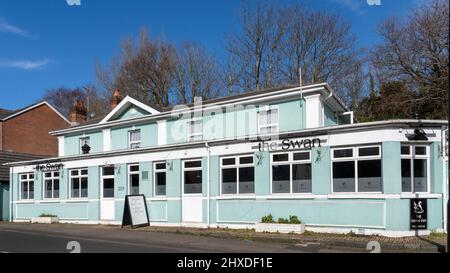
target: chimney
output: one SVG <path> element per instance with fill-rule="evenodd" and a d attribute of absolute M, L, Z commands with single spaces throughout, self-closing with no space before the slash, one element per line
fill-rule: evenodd
<path fill-rule="evenodd" d="M 70 111 L 70 118 L 73 125 L 74 125 L 78 124 L 87 120 L 87 109 L 85 106 L 84 101 L 80 100 L 76 100 L 76 101 Z"/>
<path fill-rule="evenodd" d="M 111 99 L 110 100 L 110 107 L 112 111 L 122 100 L 122 96 L 120 94 L 119 90 L 116 88 Z"/>

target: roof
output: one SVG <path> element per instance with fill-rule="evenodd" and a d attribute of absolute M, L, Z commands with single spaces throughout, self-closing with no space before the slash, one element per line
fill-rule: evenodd
<path fill-rule="evenodd" d="M 2 109 L 0 109 L 0 121 L 5 121 L 21 114 L 27 112 L 36 108 L 43 105 L 47 105 L 49 107 L 64 120 L 69 124 L 70 124 L 69 120 L 60 112 L 54 107 L 49 103 L 46 101 L 42 101 L 27 106 L 23 108 L 11 111 Z"/>
<path fill-rule="evenodd" d="M 3 165 L 3 164 L 8 163 L 27 160 L 32 160 L 45 158 L 47 156 L 32 155 L 28 154 L 16 153 L 12 152 L 0 151 L 0 181 L 9 181 L 9 167 Z"/>

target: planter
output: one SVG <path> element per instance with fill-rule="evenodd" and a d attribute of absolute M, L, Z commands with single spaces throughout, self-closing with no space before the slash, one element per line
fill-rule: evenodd
<path fill-rule="evenodd" d="M 46 224 L 58 223 L 59 222 L 59 218 L 57 217 L 35 217 L 31 218 L 31 223 Z"/>
<path fill-rule="evenodd" d="M 301 234 L 305 232 L 305 225 L 303 224 L 291 224 L 271 223 L 256 223 L 255 227 L 255 231 L 258 232 L 268 232 L 277 233 L 275 232 L 284 233 L 290 233 Z"/>

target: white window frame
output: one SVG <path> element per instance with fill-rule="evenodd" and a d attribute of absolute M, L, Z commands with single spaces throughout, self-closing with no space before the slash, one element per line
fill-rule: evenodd
<path fill-rule="evenodd" d="M 88 199 L 89 195 L 89 176 L 88 178 L 89 173 L 88 168 L 77 168 L 75 169 L 69 169 L 69 199 L 78 200 L 84 200 Z M 72 179 L 75 178 L 79 179 L 79 196 L 77 197 L 72 197 Z M 81 179 L 83 178 L 87 178 L 87 182 L 88 186 L 87 191 L 88 189 L 88 196 L 84 197 L 81 197 Z M 77 175 L 73 175 L 72 172 L 73 171 L 78 171 L 78 173 Z M 87 174 L 82 174 L 82 170 L 83 171 L 86 170 L 87 172 Z"/>
<path fill-rule="evenodd" d="M 430 177 L 430 146 L 425 144 L 420 144 L 402 143 L 401 146 L 409 146 L 409 155 L 402 155 L 401 153 L 401 159 L 408 159 L 410 160 L 411 182 L 411 191 L 409 192 L 403 192 L 403 189 L 401 189 L 401 193 L 404 194 L 419 193 L 423 194 L 424 193 L 430 193 L 431 180 Z M 414 186 L 414 159 L 425 159 L 426 161 L 427 175 L 426 177 L 427 191 L 423 192 L 416 192 Z M 415 148 L 417 147 L 424 147 L 426 152 L 426 155 L 416 155 Z"/>
<path fill-rule="evenodd" d="M 201 158 L 199 159 L 182 160 L 182 195 L 193 196 L 203 196 L 203 163 Z M 185 193 L 185 188 L 184 190 L 185 182 L 184 184 L 185 171 L 198 171 L 198 170 L 202 171 L 202 193 Z M 200 167 L 185 167 L 185 163 L 190 162 L 198 162 L 196 161 L 200 161 L 201 164 Z"/>
<path fill-rule="evenodd" d="M 293 193 L 293 175 L 292 168 L 293 170 L 293 165 L 298 164 L 311 164 L 311 168 L 312 166 L 311 150 L 297 150 L 293 151 L 277 152 L 270 154 L 270 195 L 288 195 L 286 194 L 294 195 L 312 195 L 312 188 L 310 193 Z M 290 181 L 289 186 L 290 190 L 289 193 L 273 193 L 273 173 L 272 166 L 278 165 L 289 165 L 289 179 Z M 294 160 L 294 153 L 309 153 L 309 160 Z M 273 161 L 273 156 L 281 154 L 288 154 L 288 161 Z M 311 178 L 311 184 L 312 182 L 312 176 Z"/>
<path fill-rule="evenodd" d="M 101 166 L 100 169 L 101 174 L 100 189 L 100 199 L 107 200 L 113 200 L 117 197 L 116 196 L 115 192 L 114 192 L 113 197 L 104 197 L 104 179 L 113 179 L 114 181 L 114 186 L 113 191 L 114 191 L 117 184 L 116 183 L 116 177 L 115 179 L 116 170 L 115 166 Z M 111 175 L 104 175 L 104 168 L 113 168 L 113 174 Z"/>
<path fill-rule="evenodd" d="M 20 190 L 19 191 L 19 200 L 30 201 L 34 201 L 35 197 L 35 192 L 34 188 L 36 175 L 33 173 L 22 173 L 20 174 L 19 175 L 19 179 L 20 183 L 19 186 Z M 27 198 L 23 198 L 22 189 L 23 191 L 23 182 L 26 182 L 28 190 L 28 194 Z M 30 198 L 30 182 L 33 182 L 33 198 Z M 26 177 L 24 180 L 21 176 L 26 175 Z M 30 176 L 33 176 L 31 179 Z"/>
<path fill-rule="evenodd" d="M 43 200 L 56 200 L 60 199 L 61 193 L 61 172 L 59 171 L 50 171 L 46 172 L 43 172 L 42 177 L 43 175 L 43 180 L 42 187 L 43 191 L 42 194 Z M 46 183 L 47 181 L 51 181 L 52 185 L 52 197 L 46 197 L 46 191 L 47 191 L 46 187 Z M 59 197 L 55 198 L 54 195 L 54 180 L 59 180 Z M 46 177 L 47 172 L 51 174 L 50 177 Z M 58 176 L 55 176 L 55 173 L 58 173 Z"/>
<path fill-rule="evenodd" d="M 190 142 L 200 141 L 203 140 L 203 123 L 201 118 L 193 118 L 187 122 L 187 131 L 186 129 L 187 137 L 187 141 Z M 201 132 L 193 132 L 192 128 L 194 128 L 197 126 L 192 126 L 192 123 L 195 123 L 198 122 L 201 124 Z M 201 136 L 201 139 L 199 140 L 191 140 L 191 137 L 195 137 L 197 136 Z"/>
<path fill-rule="evenodd" d="M 141 148 L 142 138 L 142 133 L 141 129 L 133 129 L 128 131 L 128 148 L 131 149 L 137 149 Z M 131 138 L 132 134 L 138 132 L 140 137 L 138 141 L 132 141 Z M 136 145 L 137 143 L 138 147 L 133 147 L 131 146 Z"/>
<path fill-rule="evenodd" d="M 153 196 L 158 197 L 163 197 L 167 196 L 167 165 L 166 161 L 161 161 L 157 162 L 154 162 L 153 165 L 153 187 Z M 159 173 L 165 173 L 166 177 L 166 194 L 162 195 L 156 194 L 157 178 L 157 174 Z M 164 164 L 165 168 L 163 169 L 158 169 L 156 168 L 157 164 Z M 184 173 L 183 176 L 184 178 Z"/>
<path fill-rule="evenodd" d="M 269 134 L 272 133 L 278 133 L 279 131 L 279 117 L 280 113 L 278 105 L 273 105 L 269 106 L 267 105 L 265 106 L 260 108 L 257 113 L 257 120 L 258 134 L 264 134 L 260 131 L 264 128 L 276 127 L 275 128 L 275 130 L 270 132 Z M 262 124 L 260 122 L 260 116 L 261 112 L 266 112 L 271 111 L 273 110 L 277 110 L 277 119 L 276 123 Z"/>
<path fill-rule="evenodd" d="M 131 176 L 134 175 L 138 175 L 139 181 L 139 188 L 141 185 L 140 169 L 140 165 L 135 163 L 133 164 L 129 164 L 127 170 L 128 168 L 128 194 L 130 195 L 132 194 L 131 189 L 132 191 L 132 181 Z M 136 166 L 138 167 L 138 171 L 132 171 L 131 168 Z M 139 192 L 138 193 L 139 195 Z"/>
<path fill-rule="evenodd" d="M 90 137 L 88 136 L 82 136 L 84 137 L 80 137 L 79 140 L 79 153 L 82 154 L 83 154 L 82 146 L 83 148 L 84 144 L 84 143 L 87 139 L 87 143 L 89 147 L 90 145 Z"/>
<path fill-rule="evenodd" d="M 343 194 L 383 194 L 384 190 L 383 169 L 382 148 L 382 144 L 377 144 L 375 145 L 366 145 L 346 147 L 337 147 L 331 149 L 331 193 L 336 195 Z M 382 191 L 371 192 L 363 191 L 359 191 L 358 186 L 358 161 L 367 161 L 369 160 L 381 160 L 381 183 L 382 183 L 381 187 Z M 351 192 L 334 192 L 333 162 L 348 162 L 353 160 L 355 171 L 355 191 Z M 379 151 L 379 155 L 373 156 L 359 156 L 359 148 L 373 148 L 378 146 Z M 346 150 L 348 149 L 352 149 L 352 157 L 348 157 L 336 158 L 334 156 L 334 151 L 341 150 Z"/>
<path fill-rule="evenodd" d="M 253 154 L 243 154 L 245 155 L 225 156 L 220 158 L 220 187 L 219 191 L 220 195 L 226 196 L 239 195 L 244 195 L 251 196 L 255 195 L 255 192 L 251 193 L 240 193 L 239 190 L 239 170 L 240 168 L 244 168 L 253 167 L 254 173 L 254 184 L 256 184 L 255 169 L 255 158 Z M 237 187 L 236 193 L 229 193 L 227 194 L 222 192 L 223 181 L 223 177 L 222 170 L 224 169 L 236 169 Z M 252 157 L 252 163 L 242 164 L 239 161 L 240 158 L 245 158 L 248 157 Z M 223 160 L 225 159 L 235 159 L 235 164 L 233 165 L 223 165 Z M 254 187 L 254 191 L 256 190 Z"/>

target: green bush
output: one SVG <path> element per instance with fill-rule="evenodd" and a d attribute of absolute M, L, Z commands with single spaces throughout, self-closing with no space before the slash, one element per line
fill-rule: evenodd
<path fill-rule="evenodd" d="M 264 216 L 261 218 L 261 222 L 264 223 L 274 223 L 273 217 L 270 213 L 269 215 Z"/>
<path fill-rule="evenodd" d="M 289 223 L 292 224 L 302 224 L 302 221 L 295 215 L 290 215 L 289 218 Z"/>
<path fill-rule="evenodd" d="M 288 224 L 289 222 L 289 220 L 285 218 L 278 218 L 278 223 L 284 224 Z"/>

